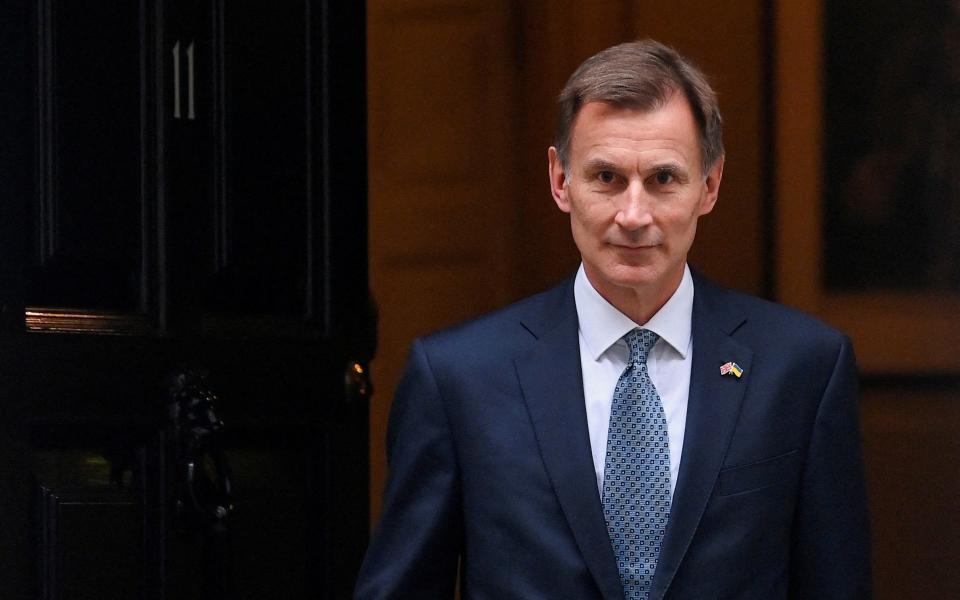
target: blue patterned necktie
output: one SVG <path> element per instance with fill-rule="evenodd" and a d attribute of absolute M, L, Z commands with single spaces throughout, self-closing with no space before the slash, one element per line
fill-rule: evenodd
<path fill-rule="evenodd" d="M 606 450 L 602 498 L 605 519 L 617 560 L 626 599 L 647 599 L 658 559 L 670 510 L 670 457 L 666 418 L 661 399 L 648 374 L 647 357 L 650 350 L 659 338 L 653 331 L 636 328 L 624 337 L 630 351 L 629 363 L 617 382 L 612 403 Z"/>

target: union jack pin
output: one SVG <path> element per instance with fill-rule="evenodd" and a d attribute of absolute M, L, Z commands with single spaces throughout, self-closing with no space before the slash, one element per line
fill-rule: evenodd
<path fill-rule="evenodd" d="M 730 374 L 732 374 L 739 378 L 743 375 L 743 370 L 737 363 L 733 362 L 728 362 L 720 367 L 720 374 L 723 376 Z"/>

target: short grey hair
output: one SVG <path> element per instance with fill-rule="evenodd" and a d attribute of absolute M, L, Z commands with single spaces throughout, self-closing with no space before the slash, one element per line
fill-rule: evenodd
<path fill-rule="evenodd" d="M 704 175 L 724 154 L 722 135 L 722 121 L 716 96 L 702 71 L 672 48 L 654 40 L 647 39 L 613 46 L 594 55 L 581 64 L 568 80 L 558 99 L 559 105 L 555 144 L 564 173 L 568 172 L 571 131 L 578 112 L 587 103 L 597 101 L 609 103 L 621 107 L 654 110 L 664 105 L 674 92 L 682 92 L 689 105 L 698 129 L 701 156 Z"/>

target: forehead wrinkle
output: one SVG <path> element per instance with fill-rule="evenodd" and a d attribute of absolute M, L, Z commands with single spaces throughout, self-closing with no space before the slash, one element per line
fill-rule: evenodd
<path fill-rule="evenodd" d="M 647 134 L 638 132 L 634 135 L 606 135 L 602 132 L 584 136 L 592 139 L 586 139 L 582 141 L 581 151 L 588 162 L 599 160 L 615 163 L 624 159 L 633 161 L 635 156 L 637 161 L 648 160 L 676 161 L 678 163 L 691 162 L 683 141 L 671 136 L 658 135 L 654 133 Z M 652 153 L 654 158 L 648 158 Z"/>

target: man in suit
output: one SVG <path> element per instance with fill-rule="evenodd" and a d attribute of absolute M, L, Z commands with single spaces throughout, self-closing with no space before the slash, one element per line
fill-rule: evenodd
<path fill-rule="evenodd" d="M 859 443 L 855 364 L 848 338 L 819 322 L 787 308 L 720 288 L 690 271 L 685 261 L 699 220 L 716 204 L 724 163 L 720 116 L 715 96 L 702 74 L 673 50 L 652 40 L 615 46 L 590 58 L 572 75 L 561 95 L 556 144 L 548 153 L 552 197 L 567 214 L 583 261 L 574 279 L 500 311 L 416 341 L 392 409 L 388 438 L 390 472 L 380 523 L 374 535 L 357 584 L 357 598 L 451 598 L 459 575 L 461 597 L 502 599 L 743 598 L 861 598 L 870 596 L 868 523 Z"/>

